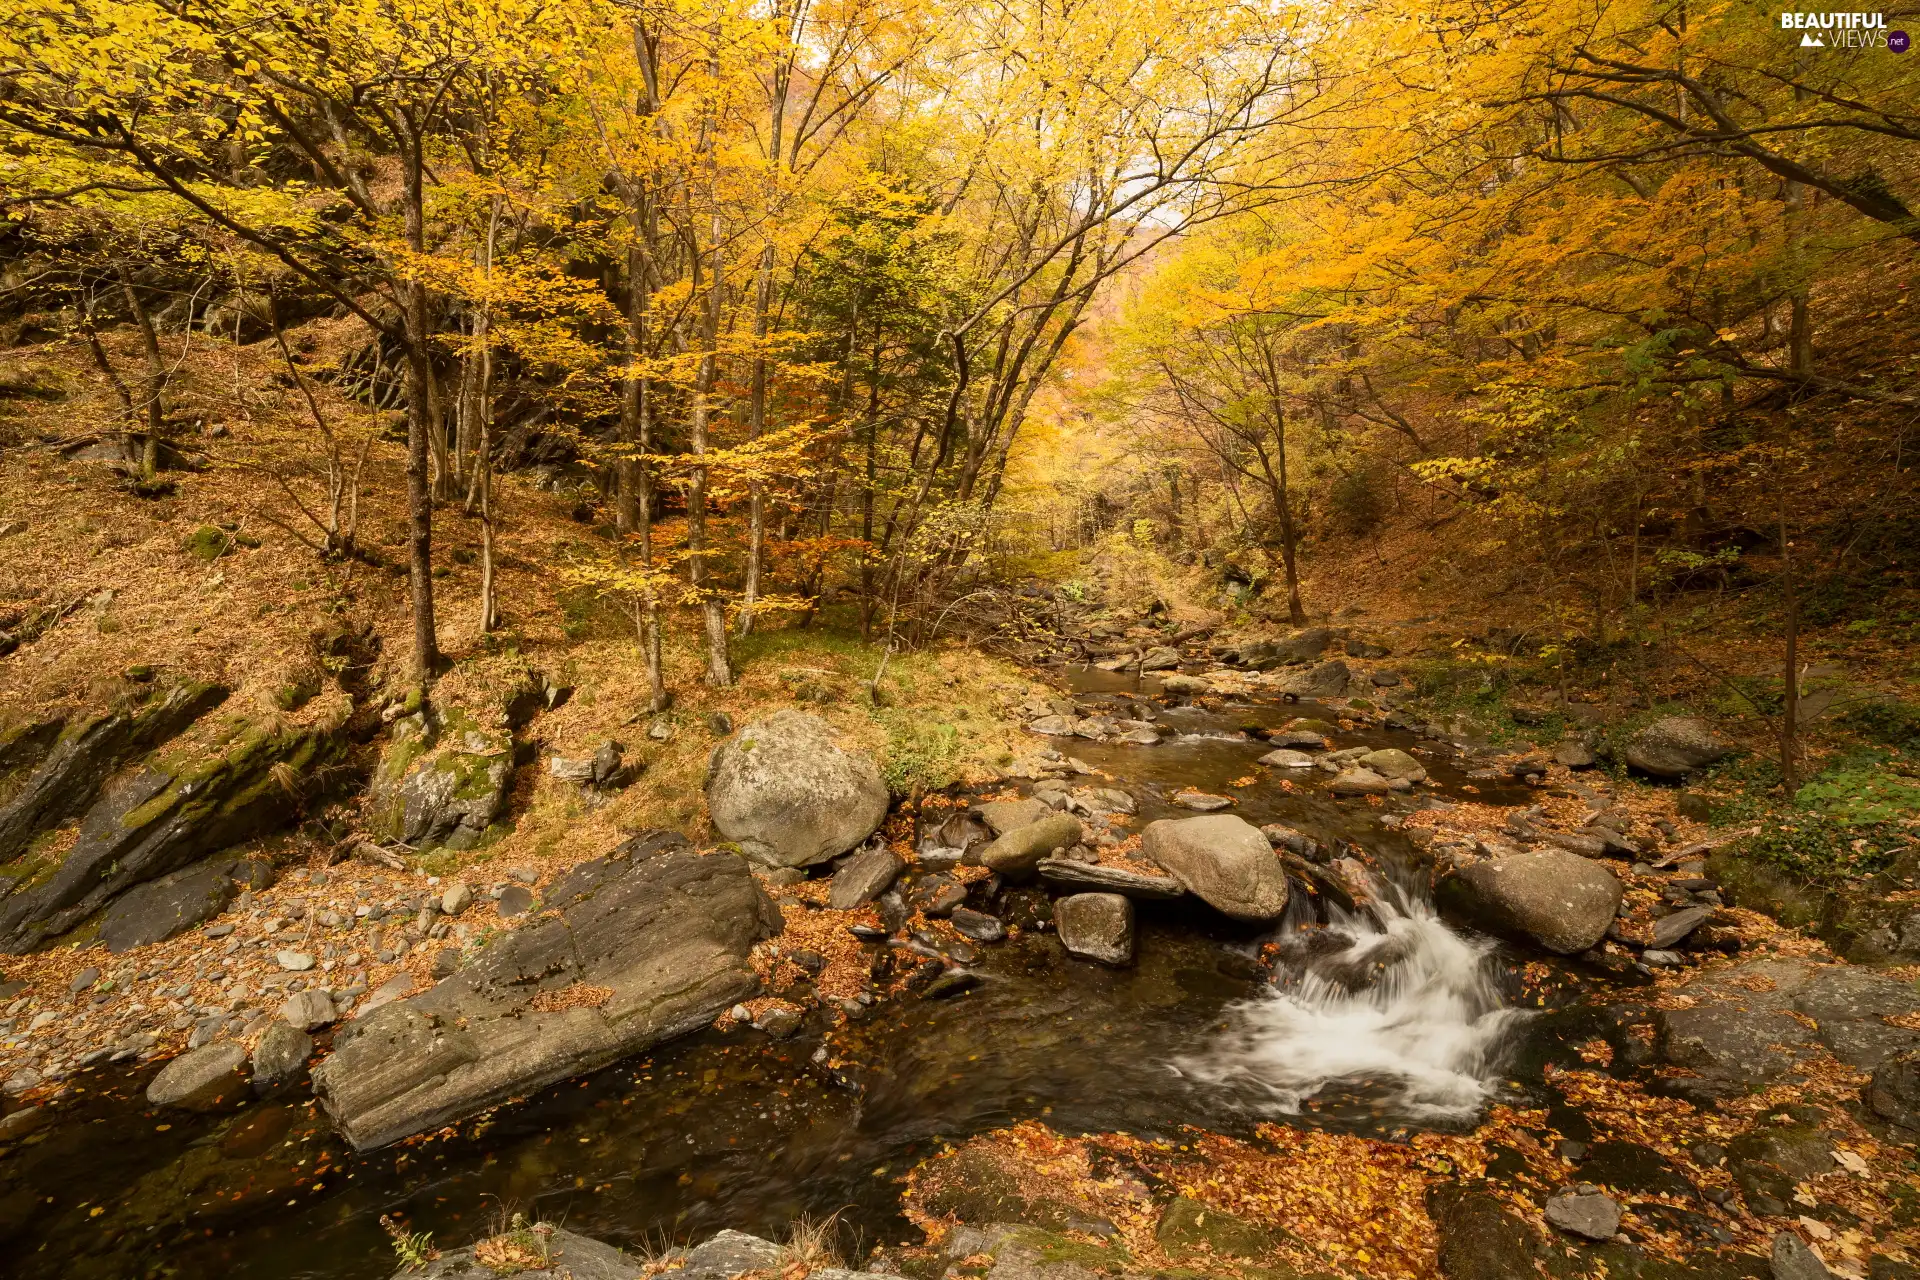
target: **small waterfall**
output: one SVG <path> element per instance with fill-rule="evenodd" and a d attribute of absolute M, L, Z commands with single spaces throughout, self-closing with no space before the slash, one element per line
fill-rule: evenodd
<path fill-rule="evenodd" d="M 1506 1005 L 1494 979 L 1490 942 L 1467 939 L 1447 928 L 1425 899 L 1376 882 L 1375 900 L 1355 913 L 1332 908 L 1325 927 L 1294 928 L 1282 933 L 1274 987 L 1228 1008 L 1229 1025 L 1203 1053 L 1178 1060 L 1175 1068 L 1190 1079 L 1227 1090 L 1250 1112 L 1297 1114 L 1306 1100 L 1324 1092 L 1363 1095 L 1376 1109 L 1427 1122 L 1471 1119 L 1491 1095 L 1511 1026 L 1525 1014 Z"/>

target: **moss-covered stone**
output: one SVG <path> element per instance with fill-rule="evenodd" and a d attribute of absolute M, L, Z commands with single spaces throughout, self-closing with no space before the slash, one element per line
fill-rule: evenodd
<path fill-rule="evenodd" d="M 183 540 L 183 549 L 189 554 L 200 560 L 210 562 L 217 559 L 231 548 L 232 541 L 229 535 L 213 525 L 200 525 Z"/>
<path fill-rule="evenodd" d="M 1156 1238 L 1169 1255 L 1177 1258 L 1197 1252 L 1206 1252 L 1220 1257 L 1254 1259 L 1269 1255 L 1280 1243 L 1278 1235 L 1260 1226 L 1185 1196 L 1179 1196 L 1166 1207 L 1156 1231 Z"/>
<path fill-rule="evenodd" d="M 1030 1190 L 988 1150 L 973 1145 L 929 1165 L 923 1201 L 932 1215 L 953 1217 L 970 1224 L 1010 1223 L 1058 1231 L 1110 1227 L 1092 1208 L 1063 1196 L 1055 1197 Z"/>
<path fill-rule="evenodd" d="M 512 772 L 513 743 L 510 734 L 502 729 L 487 730 L 467 709 L 450 705 L 395 719 L 389 744 L 376 768 L 371 790 L 373 828 L 386 838 L 418 848 L 440 846 L 463 849 L 476 847 L 502 812 Z"/>

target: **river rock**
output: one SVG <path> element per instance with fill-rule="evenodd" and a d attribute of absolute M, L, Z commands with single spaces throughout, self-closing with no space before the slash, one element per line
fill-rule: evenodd
<path fill-rule="evenodd" d="M 1355 760 L 1358 766 L 1390 780 L 1402 780 L 1416 783 L 1425 780 L 1428 775 L 1423 765 L 1412 755 L 1396 748 L 1385 748 L 1368 752 Z"/>
<path fill-rule="evenodd" d="M 1332 639 L 1332 630 L 1324 627 L 1311 627 L 1292 632 L 1288 636 L 1273 643 L 1271 656 L 1275 664 L 1296 665 L 1313 662 L 1324 654 Z"/>
<path fill-rule="evenodd" d="M 1134 942 L 1134 919 L 1131 899 L 1112 893 L 1080 893 L 1061 898 L 1054 903 L 1054 924 L 1064 946 L 1070 954 L 1111 966 L 1121 966 L 1132 962 Z"/>
<path fill-rule="evenodd" d="M 336 1034 L 335 1051 L 314 1073 L 316 1092 L 349 1142 L 364 1151 L 450 1122 L 709 1025 L 720 1012 L 757 993 L 759 982 L 747 959 L 754 941 L 780 933 L 782 917 L 741 858 L 728 853 L 703 854 L 677 849 L 642 859 L 608 858 L 576 868 L 548 891 L 545 906 L 560 913 L 498 937 L 467 965 L 420 996 L 393 1002 L 352 1021 Z M 544 997 L 564 1007 L 543 1009 Z"/>
<path fill-rule="evenodd" d="M 1634 733 L 1628 740 L 1624 754 L 1627 764 L 1644 772 L 1667 778 L 1681 778 L 1724 757 L 1730 751 L 1706 722 L 1693 717 L 1669 716 L 1655 721 Z"/>
<path fill-rule="evenodd" d="M 1322 860 L 1324 855 L 1317 841 L 1296 829 L 1275 823 L 1260 826 L 1261 834 L 1273 847 L 1285 849 L 1310 861 Z"/>
<path fill-rule="evenodd" d="M 1283 682 L 1279 687 L 1282 693 L 1296 697 L 1313 699 L 1345 697 L 1351 682 L 1351 673 L 1345 661 L 1336 659 L 1315 666 Z"/>
<path fill-rule="evenodd" d="M 1544 1208 L 1544 1217 L 1549 1224 L 1563 1231 L 1591 1240 L 1607 1240 L 1618 1232 L 1621 1216 L 1621 1207 L 1593 1185 L 1583 1185 L 1549 1198 Z"/>
<path fill-rule="evenodd" d="M 1528 941 L 1559 954 L 1574 954 L 1591 948 L 1604 937 L 1622 900 L 1621 882 L 1602 866 L 1564 850 L 1553 849 L 1509 855 L 1471 864 L 1443 883 L 1447 903 L 1493 931 Z"/>
<path fill-rule="evenodd" d="M 1205 694 L 1212 691 L 1212 684 L 1204 677 L 1175 673 L 1171 673 L 1162 677 L 1160 683 L 1163 692 L 1179 696 L 1189 696 Z"/>
<path fill-rule="evenodd" d="M 542 1226 L 549 1267 L 511 1272 L 516 1280 L 638 1280 L 649 1273 L 637 1262 L 610 1245 L 560 1229 Z M 403 1266 L 391 1280 L 497 1280 L 501 1273 L 478 1260 L 473 1246 L 440 1254 L 420 1268 Z M 704 1273 L 697 1280 L 719 1280 L 722 1273 L 729 1277 L 740 1272 Z M 688 1269 L 674 1272 L 675 1276 L 693 1280 Z"/>
<path fill-rule="evenodd" d="M 457 916 L 465 912 L 472 902 L 474 896 L 470 886 L 462 882 L 449 887 L 440 897 L 440 912 L 449 916 Z"/>
<path fill-rule="evenodd" d="M 1010 830 L 983 848 L 978 856 L 981 864 L 1004 876 L 1023 876 L 1031 873 L 1042 859 L 1079 842 L 1085 833 L 1079 820 L 1067 814 L 1055 814 L 1022 827 Z"/>
<path fill-rule="evenodd" d="M 968 853 L 990 841 L 997 833 L 980 813 L 973 809 L 959 809 L 922 835 L 919 848 L 923 858 L 931 855 L 943 855 L 953 859 L 963 859 Z M 1045 816 L 1045 806 L 1040 808 L 1029 821 Z"/>
<path fill-rule="evenodd" d="M 831 859 L 863 843 L 885 819 L 890 795 L 871 756 L 839 748 L 830 725 L 815 715 L 785 709 L 748 725 L 715 750 L 707 774 L 706 793 L 714 829 L 724 838 L 738 843 L 749 858 L 768 866 L 806 866 Z"/>
<path fill-rule="evenodd" d="M 1666 1062 L 1689 1069 L 1691 1076 L 1669 1082 L 1683 1096 L 1711 1099 L 1743 1094 L 1800 1068 L 1824 1047 L 1846 1065 L 1869 1072 L 1904 1053 L 1920 1049 L 1920 1033 L 1887 1022 L 1920 1012 L 1920 992 L 1894 978 L 1846 964 L 1817 964 L 1789 958 L 1765 958 L 1700 975 L 1676 990 L 1692 999 L 1691 1007 L 1664 1009 L 1656 1014 L 1656 1048 Z"/>
<path fill-rule="evenodd" d="M 240 1071 L 249 1060 L 245 1047 L 229 1042 L 203 1046 L 174 1059 L 153 1078 L 146 1091 L 147 1101 L 154 1106 L 200 1111 L 218 1110 L 241 1100 L 246 1094 L 246 1082 Z"/>
<path fill-rule="evenodd" d="M 1163 1212 L 1154 1236 L 1162 1249 L 1175 1259 L 1198 1253 L 1200 1262 L 1212 1258 L 1259 1259 L 1270 1253 L 1281 1241 L 1275 1234 L 1256 1224 L 1186 1196 L 1176 1196 Z"/>
<path fill-rule="evenodd" d="M 1832 1272 L 1800 1237 L 1790 1232 L 1781 1232 L 1774 1236 L 1771 1244 L 1770 1259 L 1773 1280 L 1831 1280 Z"/>
<path fill-rule="evenodd" d="M 306 1032 L 277 1019 L 270 1023 L 256 1042 L 251 1056 L 252 1082 L 256 1092 L 265 1093 L 293 1083 L 306 1075 L 308 1061 L 314 1050 L 314 1039 Z"/>
<path fill-rule="evenodd" d="M 336 1020 L 337 1014 L 332 998 L 323 990 L 310 989 L 296 994 L 282 1004 L 276 1015 L 281 1021 L 304 1032 L 316 1030 Z"/>
<path fill-rule="evenodd" d="M 1002 941 L 1008 934 L 1003 922 L 995 916 L 965 907 L 957 907 L 949 918 L 955 930 L 965 937 L 979 942 L 990 943 Z"/>
<path fill-rule="evenodd" d="M 1142 835 L 1142 853 L 1189 890 L 1223 913 L 1237 919 L 1260 921 L 1276 919 L 1285 911 L 1288 895 L 1286 876 L 1277 856 L 1261 831 L 1236 815 L 1216 815 L 1186 819 L 1164 819 L 1148 824 Z"/>
<path fill-rule="evenodd" d="M 1536 1238 L 1526 1222 L 1511 1212 L 1497 1195 L 1452 1181 L 1433 1184 L 1427 1194 L 1427 1208 L 1438 1237 L 1439 1274 L 1450 1280 L 1537 1280 L 1541 1274 L 1534 1261 Z"/>
<path fill-rule="evenodd" d="M 1598 756 L 1592 747 L 1584 739 L 1577 737 L 1567 737 L 1555 746 L 1552 756 L 1556 762 L 1571 770 L 1581 770 L 1591 768 L 1598 764 Z"/>
<path fill-rule="evenodd" d="M 770 1271 L 777 1272 L 784 1268 L 787 1254 L 780 1246 L 764 1239 L 732 1230 L 724 1230 L 689 1253 L 683 1268 L 675 1274 L 686 1280 L 729 1280 L 748 1272 Z"/>
<path fill-rule="evenodd" d="M 884 845 L 876 844 L 863 849 L 851 857 L 833 876 L 827 905 L 833 910 L 849 910 L 867 903 L 891 887 L 905 866 L 905 861 Z"/>
<path fill-rule="evenodd" d="M 1058 736 L 1069 737 L 1074 736 L 1076 722 L 1072 717 L 1056 714 L 1037 717 L 1025 726 L 1030 732 L 1045 736 Z"/>
<path fill-rule="evenodd" d="M 1872 1111 L 1883 1119 L 1911 1130 L 1920 1130 L 1920 1053 L 1909 1051 L 1886 1059 L 1876 1068 L 1862 1096 Z"/>
<path fill-rule="evenodd" d="M 1162 740 L 1161 734 L 1152 728 L 1136 727 L 1127 729 L 1116 737 L 1117 742 L 1133 745 L 1158 745 Z"/>
<path fill-rule="evenodd" d="M 1336 796 L 1369 796 L 1389 794 L 1396 789 L 1393 781 L 1365 768 L 1354 767 L 1341 770 L 1328 785 L 1329 793 Z"/>
<path fill-rule="evenodd" d="M 1258 758 L 1257 763 L 1272 767 L 1288 769 L 1311 769 L 1315 767 L 1315 759 L 1303 751 L 1282 748 L 1274 750 Z"/>
<path fill-rule="evenodd" d="M 1694 907 L 1676 911 L 1655 921 L 1648 945 L 1649 949 L 1669 950 L 1675 947 L 1712 916 L 1713 910 L 1707 907 Z"/>
<path fill-rule="evenodd" d="M 1181 661 L 1178 651 L 1170 646 L 1159 646 L 1148 649 L 1140 660 L 1139 669 L 1143 672 L 1155 672 L 1177 669 Z"/>
<path fill-rule="evenodd" d="M 1035 823 L 1054 813 L 1053 807 L 1043 800 L 1028 797 L 1011 801 L 991 801 L 975 806 L 973 810 L 990 830 L 992 836 L 999 836 Z"/>
<path fill-rule="evenodd" d="M 1229 797 L 1187 789 L 1177 792 L 1172 798 L 1172 803 L 1179 806 L 1204 813 L 1215 812 L 1232 807 L 1234 801 Z"/>
<path fill-rule="evenodd" d="M 1328 746 L 1328 735 L 1317 728 L 1297 727 L 1289 726 L 1272 732 L 1267 735 L 1267 741 L 1276 747 L 1300 749 L 1322 750 Z"/>

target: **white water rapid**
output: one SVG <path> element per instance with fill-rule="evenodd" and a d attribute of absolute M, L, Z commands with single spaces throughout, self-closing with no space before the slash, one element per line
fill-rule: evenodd
<path fill-rule="evenodd" d="M 1427 902 L 1382 885 L 1372 909 L 1348 913 L 1331 907 L 1328 925 L 1283 933 L 1275 987 L 1228 1008 L 1229 1025 L 1203 1053 L 1176 1061 L 1175 1068 L 1189 1079 L 1228 1090 L 1255 1112 L 1292 1114 L 1321 1092 L 1360 1093 L 1377 1105 L 1407 1118 L 1429 1122 L 1471 1119 L 1491 1095 L 1511 1027 L 1525 1013 L 1507 1006 L 1495 984 L 1490 943 L 1466 939 L 1445 926 Z"/>

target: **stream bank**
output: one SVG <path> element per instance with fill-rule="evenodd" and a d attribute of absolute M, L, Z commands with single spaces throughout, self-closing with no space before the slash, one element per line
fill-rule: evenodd
<path fill-rule="evenodd" d="M 1434 869 L 1511 856 L 1554 835 L 1597 841 L 1589 815 L 1625 808 L 1623 839 L 1684 852 L 1703 834 L 1661 793 L 1441 745 L 1376 707 L 1288 701 L 1207 671 L 1176 680 L 1083 668 L 1039 701 L 1065 700 L 1075 722 L 1146 712 L 1160 742 L 1039 735 L 1005 787 L 896 815 L 885 842 L 909 865 L 901 902 L 834 910 L 829 876 L 766 875 L 786 930 L 755 954 L 767 993 L 709 1030 L 420 1140 L 355 1154 L 298 1093 L 221 1113 L 142 1112 L 146 1074 L 96 1074 L 39 1121 L 8 1121 L 3 1224 L 24 1275 L 382 1276 L 392 1266 L 382 1216 L 450 1244 L 480 1236 L 503 1204 L 624 1246 L 702 1238 L 726 1226 L 778 1236 L 798 1215 L 839 1213 L 860 1261 L 927 1275 L 1014 1266 L 1170 1273 L 1505 1276 L 1512 1258 L 1565 1274 L 1751 1275 L 1783 1231 L 1809 1236 L 1839 1265 L 1892 1276 L 1910 1238 L 1907 1154 L 1861 1092 L 1911 1045 L 1920 998 L 1895 980 L 1826 963 L 1820 947 L 1736 906 L 1712 906 L 1701 868 L 1595 855 L 1624 885 L 1615 941 L 1565 959 L 1480 943 L 1469 958 L 1497 998 L 1415 1038 L 1499 1018 L 1496 1050 L 1464 1074 L 1486 1092 L 1449 1116 L 1422 1105 L 1407 1079 L 1288 1065 L 1283 1086 L 1234 1062 L 1298 1040 L 1275 1008 L 1384 1020 L 1396 985 L 1433 970 L 1434 943 L 1395 935 L 1385 904 L 1397 888 L 1418 900 Z M 938 856 L 953 814 L 1034 797 L 1085 822 L 1076 866 L 1135 867 L 1140 828 L 1214 803 L 1261 827 L 1295 876 L 1280 935 L 1193 901 L 1136 898 L 1133 963 L 1114 967 L 1068 957 L 1045 918 L 1050 894 Z M 1320 732 L 1316 760 L 1354 749 L 1405 751 L 1429 776 L 1405 790 L 1335 797 L 1336 770 L 1261 766 L 1275 739 Z M 1616 1230 L 1588 1245 L 1549 1222 L 1562 1193 L 1585 1182 L 1622 1212 Z M 1646 943 L 1661 919 L 1706 906 L 1707 946 L 1648 964 Z M 952 922 L 962 909 L 1012 925 L 1005 942 L 968 939 Z M 1897 1106 L 1897 1069 L 1881 1091 Z"/>

